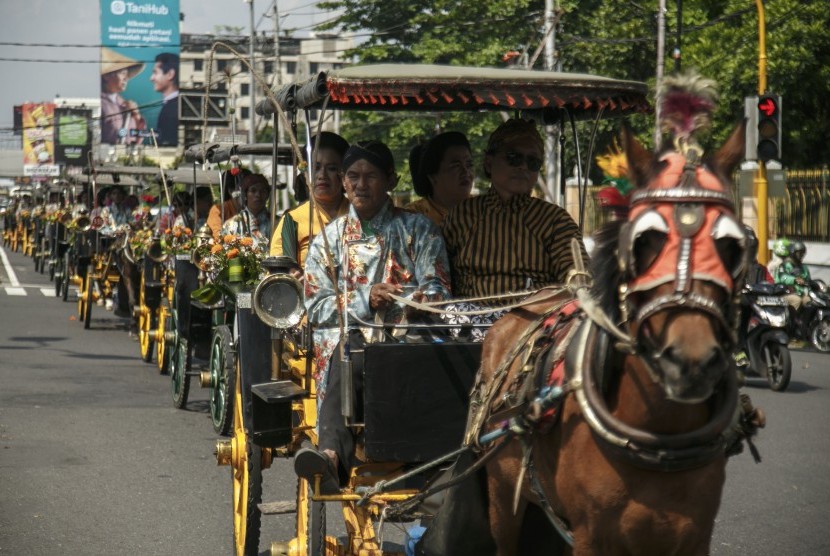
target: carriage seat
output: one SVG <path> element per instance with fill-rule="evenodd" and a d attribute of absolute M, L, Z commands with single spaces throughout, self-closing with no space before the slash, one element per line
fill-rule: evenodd
<path fill-rule="evenodd" d="M 363 372 L 364 452 L 369 461 L 418 463 L 431 460 L 460 447 L 466 426 L 470 392 L 480 363 L 482 344 L 473 342 L 400 343 L 395 342 L 376 342 L 353 348 L 351 352 L 354 372 Z"/>

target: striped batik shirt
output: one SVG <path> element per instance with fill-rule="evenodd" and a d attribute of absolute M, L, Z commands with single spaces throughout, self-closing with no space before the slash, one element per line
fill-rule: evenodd
<path fill-rule="evenodd" d="M 578 227 L 567 211 L 556 205 L 527 195 L 516 195 L 505 203 L 492 186 L 486 194 L 468 199 L 450 211 L 442 225 L 452 272 L 452 287 L 454 296 L 463 297 L 490 296 L 536 288 L 551 284 L 564 283 L 568 272 L 574 267 L 570 248 L 571 237 L 579 240 L 586 263 L 588 259 Z"/>

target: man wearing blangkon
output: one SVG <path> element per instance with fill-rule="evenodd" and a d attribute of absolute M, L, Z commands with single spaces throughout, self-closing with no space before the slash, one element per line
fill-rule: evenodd
<path fill-rule="evenodd" d="M 305 272 L 305 295 L 309 321 L 314 327 L 314 350 L 318 396 L 322 398 L 319 414 L 319 450 L 304 447 L 295 455 L 295 470 L 299 476 L 312 480 L 315 474 L 322 474 L 321 490 L 325 493 L 335 492 L 347 479 L 354 460 L 354 437 L 343 420 L 340 388 L 341 370 L 339 313 L 345 297 L 348 314 L 370 322 L 378 317 L 386 323 L 399 323 L 405 311 L 393 301 L 389 294 L 403 295 L 405 290 L 414 290 L 410 297 L 416 301 L 445 299 L 449 297 L 450 281 L 447 257 L 440 230 L 425 216 L 408 212 L 394 206 L 388 194 L 397 183 L 393 157 L 387 146 L 375 140 L 350 146 L 343 158 L 345 192 L 351 203 L 348 214 L 337 218 L 315 237 L 309 249 Z M 354 400 L 362 400 L 362 373 L 354 373 Z"/>

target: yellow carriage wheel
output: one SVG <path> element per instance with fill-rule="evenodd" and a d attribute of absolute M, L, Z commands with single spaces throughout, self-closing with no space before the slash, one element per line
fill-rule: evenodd
<path fill-rule="evenodd" d="M 144 294 L 145 288 L 145 283 L 143 273 L 140 280 L 139 295 L 138 330 L 139 345 L 141 357 L 143 361 L 149 363 L 152 361 L 154 342 L 154 335 L 156 324 L 154 321 L 157 319 L 157 311 L 150 308 L 146 305 L 146 299 Z"/>
<path fill-rule="evenodd" d="M 156 335 L 156 347 L 157 363 L 160 374 L 164 375 L 169 372 L 169 354 L 170 348 L 165 338 L 165 333 L 172 323 L 166 302 L 162 301 L 158 311 L 159 316 L 155 333 Z"/>
<path fill-rule="evenodd" d="M 232 497 L 234 532 L 234 547 L 236 556 L 258 555 L 261 522 L 261 513 L 258 507 L 262 497 L 262 449 L 251 442 L 247 435 L 244 427 L 241 388 L 238 362 L 237 364 L 237 378 L 235 391 L 232 445 L 232 473 L 233 493 Z"/>

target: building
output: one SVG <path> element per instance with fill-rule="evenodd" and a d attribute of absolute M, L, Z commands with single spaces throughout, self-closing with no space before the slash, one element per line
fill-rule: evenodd
<path fill-rule="evenodd" d="M 212 94 L 227 95 L 227 108 L 234 121 L 229 121 L 225 127 L 232 129 L 239 135 L 248 135 L 254 103 L 265 98 L 263 87 L 257 81 L 253 104 L 251 93 L 252 78 L 247 65 L 226 48 L 219 46 L 214 50 L 211 63 L 212 48 L 215 42 L 220 41 L 231 47 L 247 62 L 249 55 L 249 35 L 232 36 L 199 34 L 181 34 L 180 83 L 181 91 L 204 92 L 207 78 L 215 85 L 211 90 Z M 273 34 L 261 34 L 256 37 L 254 46 L 255 70 L 272 90 L 283 84 L 303 80 L 321 71 L 339 68 L 344 64 L 342 59 L 344 52 L 353 47 L 354 40 L 333 35 L 317 35 L 307 38 L 284 36 L 279 38 L 279 53 L 275 51 Z M 189 144 L 199 142 L 201 124 L 180 121 L 180 143 Z M 257 118 L 257 130 L 267 123 Z"/>

